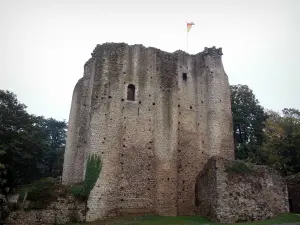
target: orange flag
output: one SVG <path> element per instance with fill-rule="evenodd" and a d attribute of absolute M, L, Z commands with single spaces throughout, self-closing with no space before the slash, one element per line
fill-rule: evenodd
<path fill-rule="evenodd" d="M 189 32 L 193 25 L 196 25 L 192 22 L 188 23 L 187 24 L 187 32 Z"/>

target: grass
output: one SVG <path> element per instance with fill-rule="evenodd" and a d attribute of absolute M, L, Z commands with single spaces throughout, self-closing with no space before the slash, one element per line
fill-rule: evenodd
<path fill-rule="evenodd" d="M 142 216 L 140 217 L 127 217 L 115 219 L 98 221 L 87 223 L 77 223 L 72 225 L 220 225 L 220 223 L 213 222 L 203 218 L 199 216 L 179 216 L 173 217 L 151 216 Z M 267 225 L 274 224 L 291 223 L 300 222 L 300 215 L 288 213 L 289 214 L 282 214 L 273 219 L 255 222 L 245 223 L 241 223 L 244 225 Z"/>

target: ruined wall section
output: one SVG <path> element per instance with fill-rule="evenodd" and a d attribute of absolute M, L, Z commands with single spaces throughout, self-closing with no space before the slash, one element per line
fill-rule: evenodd
<path fill-rule="evenodd" d="M 224 71 L 221 59 L 222 50 L 214 48 L 206 48 L 204 52 L 191 56 L 184 53 L 180 54 L 178 81 L 179 102 L 178 107 L 179 108 L 178 151 L 178 214 L 183 215 L 190 215 L 194 214 L 195 208 L 195 188 L 196 176 L 210 157 L 214 155 L 221 155 L 227 158 L 233 159 L 234 155 L 232 136 L 232 121 L 230 105 L 230 98 L 228 78 Z"/>
<path fill-rule="evenodd" d="M 215 160 L 210 160 L 207 161 L 207 162 L 203 167 L 202 171 L 198 174 L 196 178 L 195 193 L 195 197 L 196 215 L 200 215 L 206 218 L 216 218 L 217 216 L 215 209 L 217 208 L 218 200 L 218 194 L 217 189 L 218 185 L 217 180 L 217 168 Z"/>
<path fill-rule="evenodd" d="M 84 73 L 84 79 L 82 91 L 82 98 L 80 115 L 79 138 L 78 142 L 77 147 L 79 154 L 76 155 L 74 164 L 77 165 L 77 169 L 75 166 L 75 171 L 76 183 L 82 182 L 84 180 L 87 157 L 87 148 L 89 136 L 90 121 L 90 117 L 92 108 L 93 93 L 94 89 L 93 87 L 94 83 L 95 65 L 95 61 L 91 59 L 85 64 Z"/>
<path fill-rule="evenodd" d="M 208 117 L 207 121 L 208 143 L 208 148 L 210 152 L 210 156 L 218 155 L 228 159 L 234 159 L 234 148 L 233 144 L 232 131 L 232 121 L 230 97 L 230 93 L 228 79 L 223 67 L 221 57 L 222 53 L 222 49 L 217 49 L 215 47 L 211 48 L 206 48 L 203 54 L 207 79 L 207 99 Z"/>
<path fill-rule="evenodd" d="M 153 120 L 152 113 L 153 109 L 152 102 L 152 96 L 155 90 L 152 89 L 153 75 L 151 68 L 155 66 L 154 58 L 148 52 L 145 48 L 139 45 L 127 47 L 124 59 L 124 65 L 121 85 L 122 93 L 122 113 L 121 117 L 122 125 L 122 132 L 120 136 L 120 141 L 122 145 L 120 149 L 119 157 L 121 169 L 120 173 L 118 186 L 119 200 L 116 206 L 119 215 L 153 213 L 154 209 L 155 183 L 154 151 L 153 142 Z M 135 87 L 135 101 L 127 100 L 127 86 L 132 83 Z"/>
<path fill-rule="evenodd" d="M 26 201 L 27 204 L 23 204 L 23 202 L 18 206 L 18 210 L 11 212 L 4 222 L 5 225 L 22 225 L 26 224 L 35 225 L 63 224 L 70 224 L 75 221 L 80 222 L 84 222 L 85 220 L 86 204 L 83 202 L 76 199 L 70 195 L 61 196 L 55 201 L 51 202 L 46 206 L 40 207 L 40 206 L 33 208 L 35 209 L 30 208 L 26 208 L 26 206 L 30 206 L 29 201 Z M 25 209 L 21 208 L 25 206 Z"/>
<path fill-rule="evenodd" d="M 208 75 L 206 69 L 205 62 L 201 53 L 195 56 L 195 64 L 194 71 L 195 77 L 196 83 L 195 81 L 196 99 L 196 106 L 197 114 L 196 123 L 198 138 L 198 143 L 201 159 L 198 166 L 199 166 L 198 171 L 202 170 L 202 168 L 205 164 L 210 156 L 210 151 L 208 147 L 208 131 L 207 133 L 208 127 L 208 100 L 207 102 L 208 94 Z"/>
<path fill-rule="evenodd" d="M 202 142 L 204 142 L 205 135 L 201 137 L 201 134 L 205 133 L 206 125 L 200 117 L 200 113 L 206 112 L 201 103 L 200 104 L 203 94 L 199 94 L 204 91 L 204 85 L 200 85 L 203 81 L 201 74 L 197 73 L 201 70 L 199 61 L 194 57 L 182 52 L 179 53 L 178 72 L 177 76 L 178 80 L 178 137 L 178 153 L 177 168 L 178 172 L 177 189 L 178 194 L 177 203 L 177 213 L 180 215 L 194 215 L 194 210 L 195 180 L 201 166 L 203 158 L 203 149 Z"/>
<path fill-rule="evenodd" d="M 99 177 L 93 189 L 90 194 L 88 201 L 88 205 L 87 220 L 92 220 L 103 217 L 110 213 L 115 214 L 115 207 L 118 201 L 116 189 L 118 184 L 118 176 L 120 168 L 118 158 L 121 147 L 120 143 L 121 121 L 121 91 L 119 87 L 119 77 L 122 75 L 124 44 L 114 45 L 104 44 L 106 45 L 97 46 L 92 55 L 95 60 L 96 65 L 94 75 L 94 81 L 95 79 L 93 95 L 94 96 L 91 114 L 88 145 L 87 150 L 88 154 L 95 154 L 101 157 L 102 165 L 102 169 Z"/>
<path fill-rule="evenodd" d="M 156 208 L 157 214 L 162 215 L 175 216 L 177 213 L 177 195 L 176 191 L 177 181 L 177 146 L 178 140 L 177 136 L 178 122 L 178 109 L 177 105 L 178 101 L 177 80 L 176 73 L 177 75 L 177 63 L 178 59 L 177 55 L 160 51 L 156 51 L 156 76 L 159 83 L 155 85 L 156 89 L 155 98 L 156 98 L 155 109 L 152 113 L 154 120 L 154 141 L 156 170 L 156 184 L 157 188 L 156 193 L 157 203 Z"/>
<path fill-rule="evenodd" d="M 74 168 L 73 161 L 76 150 L 76 148 L 78 140 L 78 129 L 80 120 L 79 119 L 81 107 L 80 108 L 81 96 L 81 92 L 83 83 L 83 79 L 81 78 L 77 83 L 74 89 L 72 98 L 71 107 L 68 124 L 67 138 L 66 143 L 66 147 L 64 155 L 63 173 L 62 178 L 62 183 L 65 185 L 69 185 L 67 184 L 73 183 L 74 179 L 73 180 Z"/>
<path fill-rule="evenodd" d="M 196 198 L 198 210 L 198 214 L 214 221 L 225 223 L 232 223 L 270 219 L 282 213 L 289 212 L 288 203 L 288 197 L 287 186 L 284 180 L 278 172 L 266 166 L 251 165 L 246 165 L 239 162 L 225 159 L 219 156 L 214 156 L 210 158 L 197 178 L 197 183 Z"/>
<path fill-rule="evenodd" d="M 84 67 L 84 74 L 83 78 L 79 79 L 74 89 L 73 93 L 70 113 L 69 118 L 68 128 L 64 161 L 63 170 L 62 183 L 66 185 L 79 183 L 84 180 L 85 164 L 84 166 L 85 153 L 87 142 L 87 136 L 89 128 L 89 118 L 91 103 L 94 68 L 93 60 L 89 60 Z"/>

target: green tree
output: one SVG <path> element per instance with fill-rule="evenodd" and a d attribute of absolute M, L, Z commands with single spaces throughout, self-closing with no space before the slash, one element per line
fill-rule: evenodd
<path fill-rule="evenodd" d="M 50 119 L 43 119 L 43 129 L 46 135 L 48 147 L 46 153 L 45 151 L 44 163 L 45 169 L 44 174 L 45 172 L 45 176 L 51 176 L 55 177 L 61 175 L 62 171 L 63 159 L 65 145 L 66 139 L 66 133 L 67 125 L 65 121 L 58 121 L 52 118 L 48 118 Z"/>
<path fill-rule="evenodd" d="M 15 187 L 15 186 L 24 182 L 29 181 L 38 175 L 36 169 L 37 163 L 42 156 L 43 147 L 44 147 L 43 143 L 39 137 L 40 131 L 37 126 L 35 126 L 36 121 L 34 116 L 30 115 L 26 112 L 26 106 L 18 102 L 16 95 L 11 92 L 0 90 L 0 143 L 2 154 L 0 159 L 4 172 L 4 178 L 6 181 L 6 187 L 11 188 Z M 3 190 L 3 185 L 1 189 Z"/>
<path fill-rule="evenodd" d="M 18 101 L 16 95 L 13 93 L 8 91 L 0 90 L 0 176 L 0 189 L 3 194 L 8 187 L 11 190 L 20 185 L 28 183 L 46 176 L 56 176 L 61 174 L 63 150 L 65 144 L 66 124 L 64 121 L 58 121 L 52 118 L 48 119 L 32 115 L 26 112 L 26 106 Z"/>
<path fill-rule="evenodd" d="M 262 106 L 260 105 L 253 92 L 247 85 L 230 85 L 231 94 L 231 98 L 233 121 L 233 129 L 235 146 L 236 158 L 238 159 L 251 161 L 256 163 L 259 159 L 259 153 L 258 151 L 261 146 L 263 142 L 263 131 L 267 117 Z"/>
<path fill-rule="evenodd" d="M 273 167 L 278 170 L 282 172 L 283 175 L 288 175 L 300 172 L 300 114 L 299 110 L 295 109 L 289 109 L 285 108 L 282 112 L 282 115 L 273 111 L 268 111 L 269 117 L 266 124 L 265 133 L 264 131 L 265 140 L 261 149 L 261 157 L 262 163 Z"/>

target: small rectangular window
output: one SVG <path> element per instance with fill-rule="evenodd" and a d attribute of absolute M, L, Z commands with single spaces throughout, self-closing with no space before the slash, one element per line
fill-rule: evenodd
<path fill-rule="evenodd" d="M 182 79 L 185 81 L 187 81 L 187 73 L 183 73 L 182 75 Z"/>
<path fill-rule="evenodd" d="M 135 101 L 135 86 L 133 84 L 129 84 L 127 88 L 127 100 L 134 101 Z"/>

